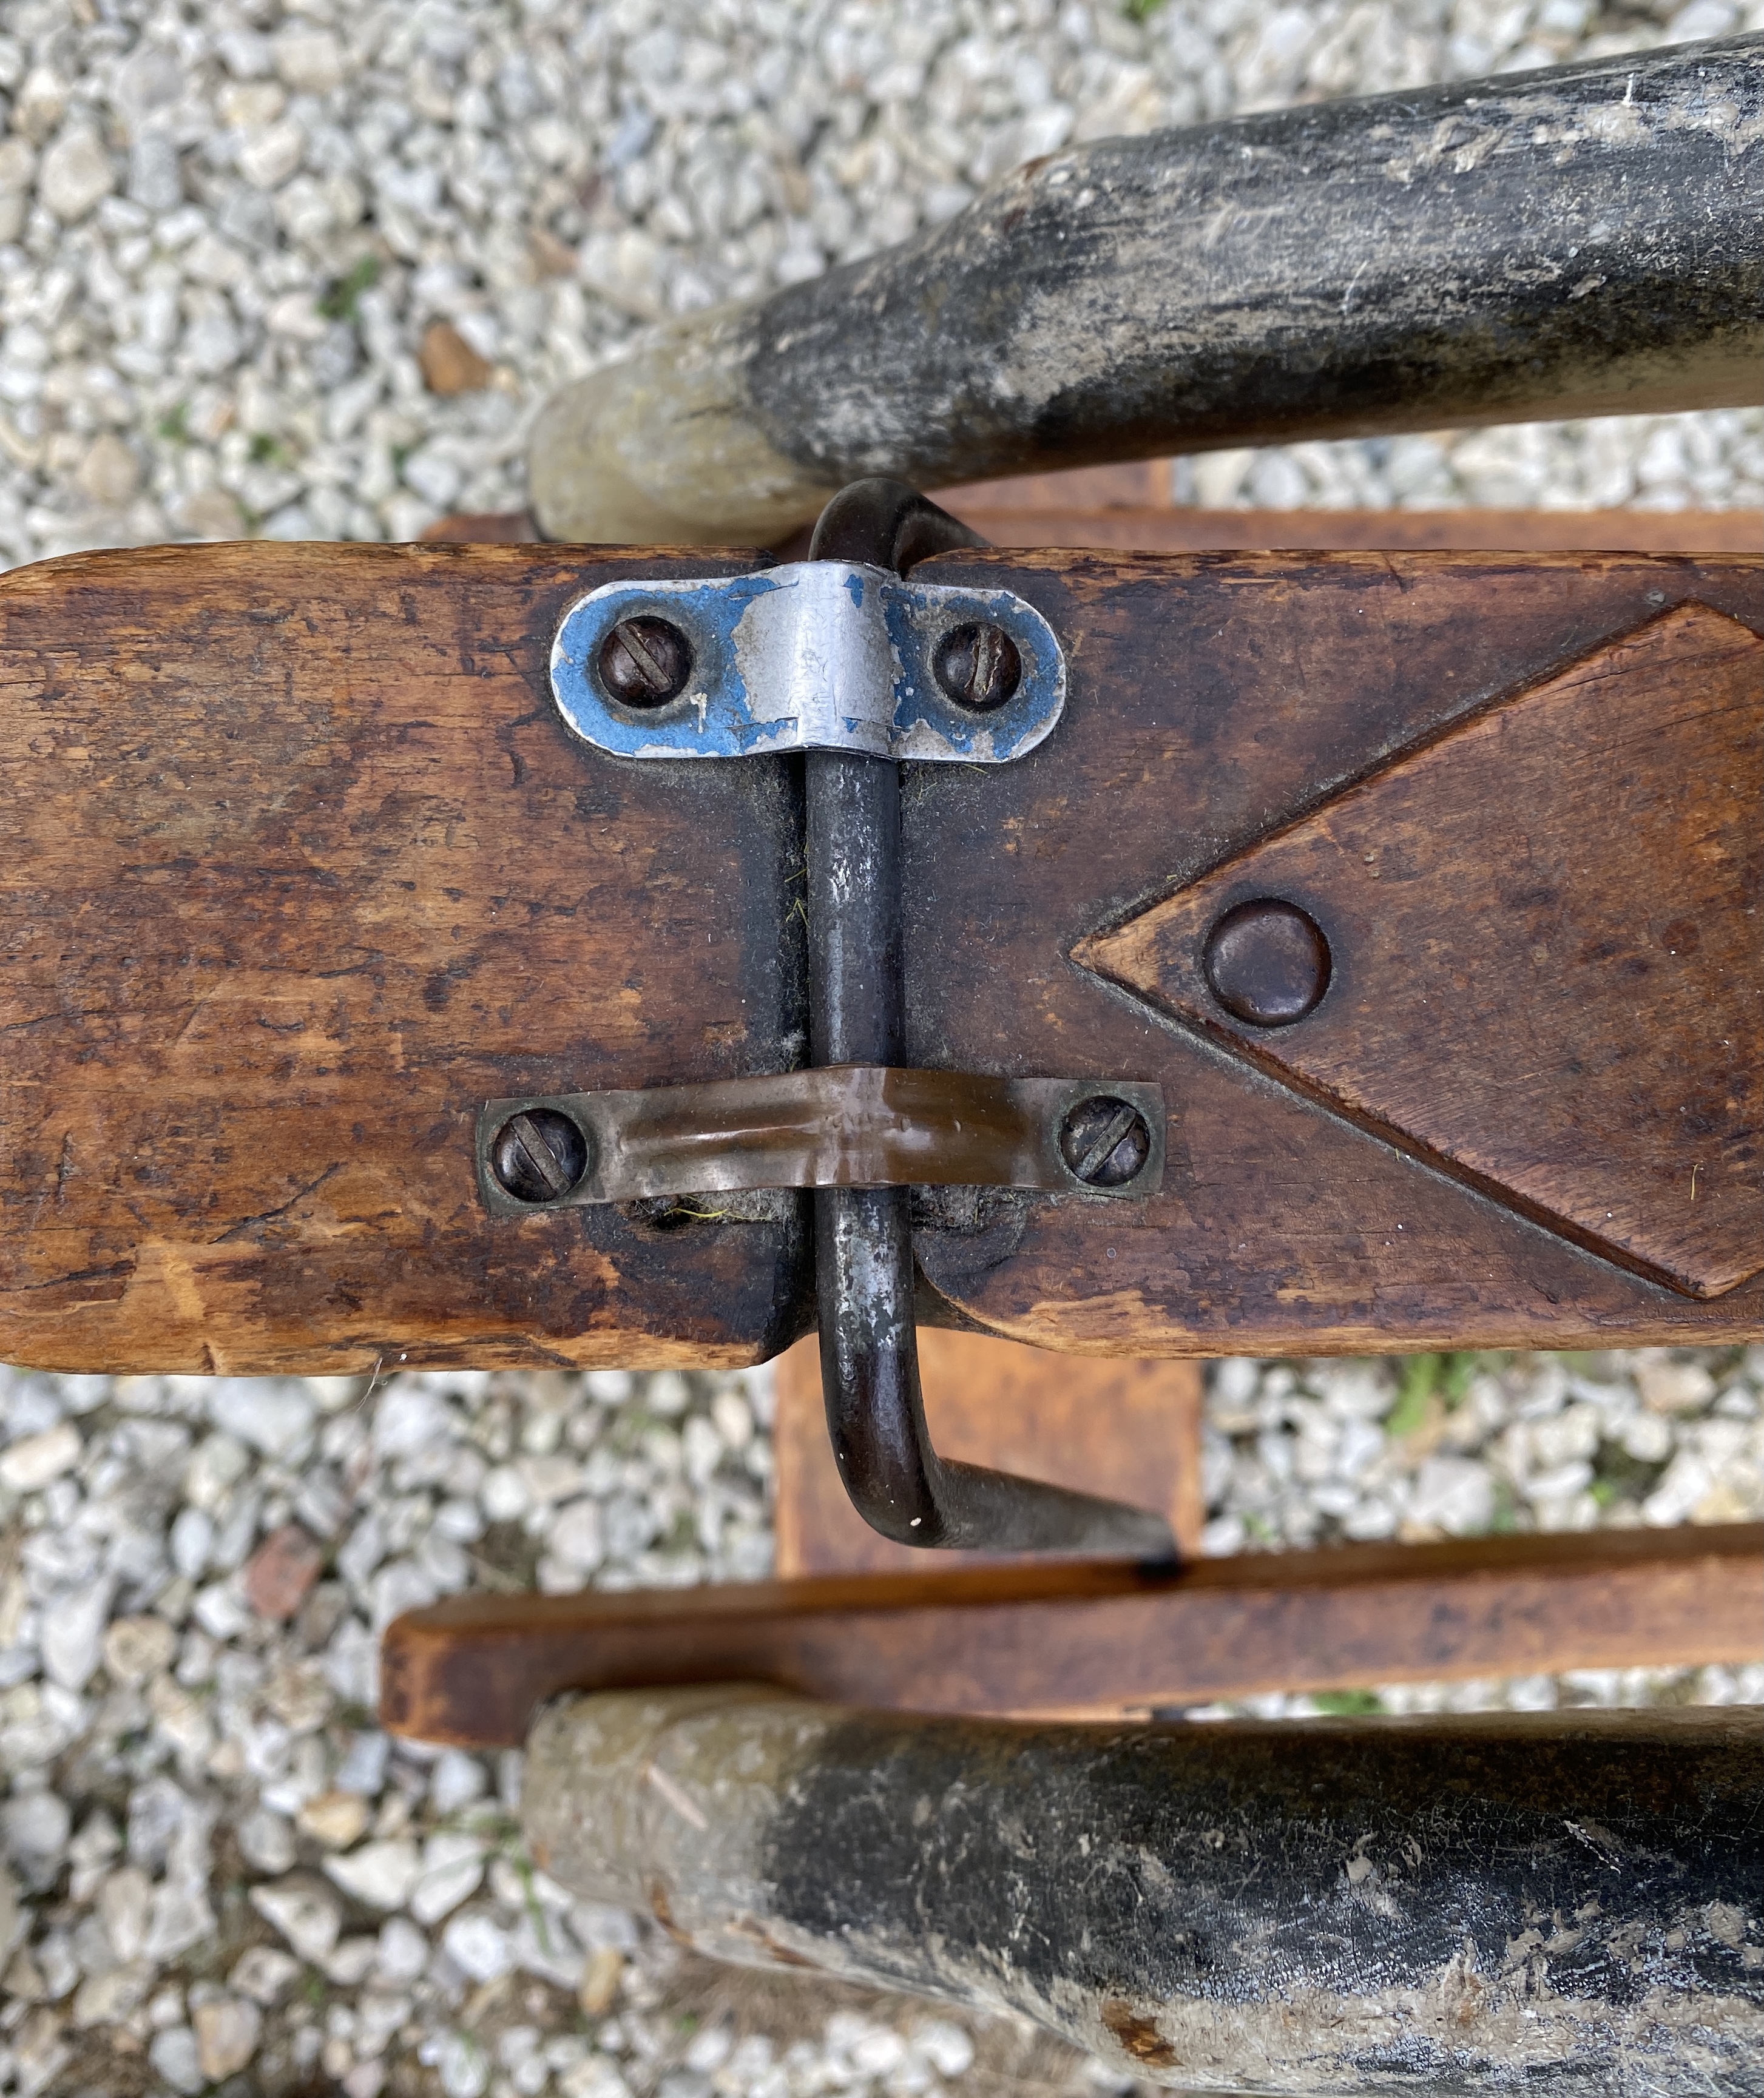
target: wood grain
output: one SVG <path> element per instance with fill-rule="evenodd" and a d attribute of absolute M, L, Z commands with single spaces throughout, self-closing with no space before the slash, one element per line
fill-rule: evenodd
<path fill-rule="evenodd" d="M 1064 1356 L 978 1334 L 924 1328 L 918 1336 L 926 1413 L 934 1447 L 946 1457 L 1058 1483 L 1165 1513 L 1185 1555 L 1196 1552 L 1204 1514 L 1200 1483 L 1200 1373 L 1193 1362 L 1108 1362 Z M 777 1363 L 774 1434 L 777 1563 L 779 1577 L 926 1570 L 926 1554 L 885 1539 L 857 1516 L 840 1478 L 826 1427 L 818 1345 L 812 1337 L 792 1347 Z M 987 1563 L 992 1554 L 938 1554 L 939 1564 Z"/>
<path fill-rule="evenodd" d="M 608 759 L 569 736 L 549 702 L 545 662 L 568 598 L 617 574 L 731 573 L 757 555 L 477 546 L 397 549 L 260 545 L 77 555 L 0 579 L 0 802 L 10 844 L 0 888 L 0 1354 L 64 1369 L 339 1370 L 388 1363 L 736 1363 L 786 1345 L 812 1319 L 800 1205 L 761 1198 L 754 1219 L 665 1227 L 641 1208 L 490 1219 L 472 1181 L 472 1121 L 486 1098 L 682 1083 L 791 1067 L 801 1056 L 804 967 L 793 892 L 801 811 L 783 762 L 658 767 Z M 1105 982 L 1071 955 L 1512 696 L 1532 690 L 1682 604 L 1764 625 L 1757 560 L 1384 555 L 1118 557 L 1068 554 L 946 557 L 924 573 L 1016 589 L 1049 617 L 1069 657 L 1068 712 L 1046 744 L 1010 767 L 910 767 L 905 800 L 910 1059 L 928 1067 L 1020 1075 L 1138 1076 L 1162 1085 L 1173 1120 L 1165 1190 L 1143 1205 L 961 1190 L 915 1198 L 919 1260 L 951 1318 L 1048 1346 L 1112 1356 L 1468 1345 L 1569 1346 L 1753 1338 L 1764 1327 L 1759 1278 L 1704 1302 L 1622 1266 L 1256 1067 L 1212 1031 Z M 1730 1048 L 1691 1020 L 1653 1117 L 1756 1074 L 1757 1034 Z M 1759 919 L 1710 935 L 1757 979 Z M 1585 768 L 1620 758 L 1588 686 Z M 1742 745 L 1697 735 L 1673 760 L 1688 777 Z M 1476 1057 L 1474 1007 L 1441 1014 L 1440 1040 Z M 1662 927 L 1684 915 L 1662 873 L 1645 896 Z M 1621 1012 L 1628 980 L 1615 969 L 1581 980 Z M 1608 899 L 1613 937 L 1635 913 L 1635 883 Z M 1756 769 L 1733 789 L 1755 827 Z"/>
<path fill-rule="evenodd" d="M 1422 511 L 1209 510 L 1172 505 L 1112 507 L 1077 502 L 1037 507 L 991 506 L 982 487 L 940 497 L 938 500 L 994 546 L 1010 548 L 1090 548 L 1158 552 L 1231 551 L 1450 551 L 1499 553 L 1604 551 L 1749 554 L 1764 543 L 1764 513 L 1755 509 L 1695 512 L 1622 510 L 1578 511 L 1460 509 Z M 1068 477 L 1049 475 L 1048 484 Z"/>
<path fill-rule="evenodd" d="M 917 1255 L 934 1288 L 985 1328 L 1044 1345 L 1116 1354 L 1353 1352 L 1425 1345 L 1554 1348 L 1754 1339 L 1764 1328 L 1764 1292 L 1757 1276 L 1707 1301 L 1621 1264 L 1257 1068 L 1211 1030 L 1149 1005 L 1079 965 L 1083 944 L 1196 884 L 1477 715 L 1565 673 L 1679 605 L 1700 604 L 1755 633 L 1764 625 L 1764 570 L 1756 560 L 1611 556 L 1011 555 L 943 556 L 919 572 L 926 579 L 1001 582 L 1037 604 L 1068 650 L 1067 713 L 1047 742 L 1013 766 L 987 773 L 919 768 L 906 796 L 909 1055 L 930 1065 L 1132 1077 L 1162 1084 L 1171 1119 L 1165 1189 L 1146 1204 L 1103 1214 L 1082 1198 L 1002 1196 L 919 1213 Z M 1677 1014 L 1665 1094 L 1629 1101 L 1624 1113 L 1654 1126 L 1687 1104 L 1757 1098 L 1759 1030 L 1727 1037 L 1695 1010 Z M 1459 1056 L 1486 1063 L 1485 1029 L 1510 1043 L 1516 1021 L 1494 991 L 1512 930 L 1459 924 L 1448 912 L 1434 931 L 1487 970 L 1480 994 L 1441 1003 L 1432 1069 Z M 1744 722 L 1709 711 L 1671 758 L 1672 776 L 1726 780 L 1754 839 L 1762 783 L 1744 750 L 1764 699 L 1755 674 L 1738 696 Z M 1578 920 L 1584 939 L 1627 954 L 1639 911 L 1661 930 L 1697 909 L 1670 857 L 1604 888 Z M 1638 754 L 1605 722 L 1596 682 L 1583 688 L 1578 762 L 1624 804 L 1647 788 L 1617 781 Z M 1588 964 L 1577 979 L 1591 1038 L 1617 1042 L 1634 1033 L 1631 977 Z M 1745 986 L 1764 972 L 1764 928 L 1754 891 L 1714 940 Z M 1496 1109 L 1485 1141 L 1523 1145 Z"/>
<path fill-rule="evenodd" d="M 484 1214 L 473 1179 L 473 1117 L 489 1096 L 717 1078 L 788 1065 L 801 1027 L 801 958 L 776 901 L 795 855 L 797 817 L 781 763 L 660 770 L 610 760 L 568 735 L 548 700 L 545 664 L 559 614 L 573 594 L 630 570 L 700 575 L 752 566 L 754 555 L 255 544 L 94 554 L 14 571 L 0 581 L 0 1351 L 7 1360 L 72 1370 L 347 1371 L 394 1363 L 731 1363 L 764 1354 L 801 1330 L 806 1275 L 799 1230 L 785 1220 L 665 1232 L 617 1209 L 498 1222 Z"/>
<path fill-rule="evenodd" d="M 537 1705 L 562 1691 L 757 1681 L 875 1710 L 1098 1718 L 1253 1695 L 1592 1667 L 1751 1663 L 1764 1648 L 1764 1526 L 1734 1525 L 1362 1547 L 1201 1560 L 1161 1579 L 1117 1562 L 1068 1562 L 641 1592 L 458 1598 L 393 1621 L 381 1650 L 381 1720 L 395 1733 L 471 1745 L 519 1745 Z"/>
<path fill-rule="evenodd" d="M 1764 983 L 1754 906 L 1764 888 L 1764 841 L 1757 790 L 1764 753 L 1764 641 L 1731 618 L 1693 604 L 1676 608 L 1345 792 L 1114 932 L 1079 944 L 1073 956 L 1370 1125 L 1385 1127 L 1553 1227 L 1696 1296 L 1717 1297 L 1764 1269 L 1758 1178 L 1764 1098 L 1753 1048 L 1764 1029 Z M 1246 1025 L 1211 993 L 1203 964 L 1209 935 L 1226 911 L 1262 898 L 1298 905 L 1326 934 L 1333 972 L 1320 1005 L 1291 1025 Z"/>

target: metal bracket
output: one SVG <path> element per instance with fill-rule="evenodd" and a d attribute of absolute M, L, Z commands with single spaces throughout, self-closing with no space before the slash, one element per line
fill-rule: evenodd
<path fill-rule="evenodd" d="M 488 1209 L 502 1215 L 669 1196 L 779 1188 L 963 1185 L 1007 1186 L 1128 1200 L 1155 1192 L 1161 1183 L 1165 1151 L 1165 1106 L 1157 1086 L 1119 1081 L 1028 1079 L 847 1064 L 678 1087 L 592 1092 L 491 1101 L 480 1113 L 476 1151 L 480 1190 Z"/>
<path fill-rule="evenodd" d="M 904 484 L 879 477 L 851 485 L 830 503 L 816 526 L 808 563 L 709 582 L 619 583 L 586 594 L 565 612 L 551 652 L 551 688 L 566 722 L 596 748 L 640 759 L 804 753 L 810 1071 L 687 1087 L 492 1101 L 480 1113 L 475 1145 L 479 1188 L 488 1207 L 505 1217 L 647 1196 L 807 1186 L 813 1193 L 823 1394 L 834 1455 L 854 1507 L 884 1536 L 924 1547 L 1122 1553 L 1165 1563 L 1176 1553 L 1169 1524 L 1153 1512 L 943 1459 L 932 1446 L 924 1416 L 917 1358 L 910 1184 L 1002 1184 L 1139 1198 L 1161 1183 L 1165 1116 L 1159 1088 L 1121 1081 L 1031 1080 L 903 1069 L 899 760 L 997 764 L 1025 754 L 1049 735 L 1064 704 L 1064 664 L 1053 630 L 1034 608 L 1008 591 L 907 583 L 903 571 L 931 554 L 980 544 L 969 529 Z"/>
<path fill-rule="evenodd" d="M 1066 691 L 1064 658 L 1051 626 L 1031 605 L 1007 590 L 914 585 L 871 564 L 810 561 L 722 579 L 608 584 L 579 599 L 567 610 L 552 646 L 551 687 L 565 722 L 595 747 L 630 758 L 722 757 L 814 749 L 846 751 L 919 762 L 997 764 L 1020 756 L 1045 739 L 1061 715 Z"/>

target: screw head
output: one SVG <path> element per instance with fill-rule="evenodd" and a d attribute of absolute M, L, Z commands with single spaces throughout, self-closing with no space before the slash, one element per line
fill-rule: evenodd
<path fill-rule="evenodd" d="M 683 632 L 670 622 L 657 617 L 645 616 L 623 620 L 613 626 L 603 641 L 598 656 L 598 674 L 605 690 L 621 704 L 640 710 L 659 707 L 674 699 L 684 688 L 693 667 L 692 651 Z"/>
<path fill-rule="evenodd" d="M 588 1167 L 588 1143 L 584 1132 L 573 1119 L 555 1109 L 534 1108 L 519 1112 L 500 1126 L 491 1141 L 489 1155 L 491 1170 L 503 1191 L 520 1201 L 536 1205 L 559 1200 L 578 1186 Z"/>
<path fill-rule="evenodd" d="M 1207 935 L 1202 963 L 1209 989 L 1225 1010 L 1240 1020 L 1263 1029 L 1291 1025 L 1313 1012 L 1328 989 L 1332 972 L 1331 950 L 1321 930 L 1306 912 L 1284 899 L 1262 898 L 1241 903 L 1223 914 Z"/>
<path fill-rule="evenodd" d="M 1016 692 L 1022 676 L 1021 656 L 1014 642 L 1001 628 L 990 624 L 967 623 L 953 628 L 939 639 L 933 654 L 932 669 L 941 687 L 950 700 L 967 710 L 985 713 L 1004 705 Z"/>
<path fill-rule="evenodd" d="M 1131 1104 L 1114 1095 L 1099 1095 L 1078 1102 L 1066 1113 L 1059 1132 L 1059 1145 L 1064 1161 L 1077 1178 L 1088 1186 L 1113 1189 L 1127 1184 L 1143 1170 L 1151 1153 L 1151 1131 L 1143 1115 Z"/>

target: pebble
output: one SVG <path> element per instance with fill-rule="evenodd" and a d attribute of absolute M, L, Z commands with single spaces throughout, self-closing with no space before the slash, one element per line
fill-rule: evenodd
<path fill-rule="evenodd" d="M 108 1580 L 94 1579 L 63 1595 L 44 1612 L 39 1639 L 44 1670 L 52 1682 L 70 1691 L 82 1690 L 99 1663 L 113 1587 Z"/>
<path fill-rule="evenodd" d="M 330 1850 L 344 1850 L 357 1841 L 366 1831 L 370 1818 L 370 1806 L 358 1793 L 334 1789 L 305 1802 L 295 1815 L 296 1828 Z"/>
<path fill-rule="evenodd" d="M 72 1824 L 71 1811 L 59 1795 L 46 1789 L 17 1792 L 0 1811 L 0 1821 L 7 1854 L 15 1861 L 38 1869 L 53 1866 L 67 1847 Z"/>
<path fill-rule="evenodd" d="M 297 1613 L 318 1578 L 325 1556 L 320 1546 L 296 1524 L 286 1524 L 274 1530 L 256 1551 L 244 1568 L 244 1585 L 245 1596 L 259 1617 L 284 1622 Z"/>
<path fill-rule="evenodd" d="M 494 1916 L 479 1909 L 455 1916 L 442 1931 L 442 1947 L 463 1973 L 480 1984 L 497 1981 L 511 1970 L 516 1959 L 511 1934 L 498 1924 Z"/>
<path fill-rule="evenodd" d="M 0 1483 L 16 1493 L 37 1492 L 71 1470 L 81 1457 L 83 1445 L 78 1429 L 70 1422 L 64 1422 L 13 1443 L 0 1456 Z"/>
<path fill-rule="evenodd" d="M 315 1398 L 302 1382 L 217 1378 L 208 1395 L 208 1407 L 217 1427 L 241 1443 L 272 1458 L 291 1460 L 301 1452 L 309 1438 L 316 1412 Z"/>
<path fill-rule="evenodd" d="M 485 1846 L 480 1837 L 461 1832 L 441 1831 L 430 1837 L 423 1847 L 419 1870 L 408 1904 L 411 1916 L 425 1928 L 434 1925 L 468 1898 L 482 1882 L 485 1869 Z"/>
<path fill-rule="evenodd" d="M 266 2008 L 272 2006 L 284 1995 L 301 1973 L 300 1960 L 274 1947 L 262 1945 L 248 1947 L 239 1959 L 227 1980 L 232 1990 Z"/>
<path fill-rule="evenodd" d="M 417 1879 L 419 1868 L 419 1851 L 414 1841 L 402 1838 L 372 1842 L 344 1855 L 326 1859 L 323 1868 L 327 1876 L 350 1897 L 366 1905 L 391 1911 L 404 1906 Z"/>
<path fill-rule="evenodd" d="M 245 2068 L 256 2052 L 262 2025 L 262 2013 L 256 2004 L 237 1996 L 224 1996 L 195 2007 L 191 2017 L 202 2074 L 209 2082 L 217 2083 Z"/>
<path fill-rule="evenodd" d="M 145 1951 L 153 1901 L 153 1885 L 139 1867 L 125 1866 L 108 1875 L 98 1896 L 97 1910 L 112 1951 L 119 1961 L 127 1963 L 138 1958 Z"/>
<path fill-rule="evenodd" d="M 38 178 L 38 194 L 46 208 L 66 225 L 83 219 L 115 187 L 115 170 L 110 156 L 96 132 L 84 126 L 64 132 L 44 154 Z"/>
<path fill-rule="evenodd" d="M 173 2091 L 191 2098 L 202 2091 L 209 2079 L 203 2065 L 195 2033 L 187 2026 L 179 2024 L 156 2032 L 148 2048 L 148 2061 L 156 2075 Z"/>
<path fill-rule="evenodd" d="M 309 1964 L 320 1964 L 335 1947 L 341 1932 L 342 1910 L 323 1885 L 309 1876 L 299 1875 L 277 1882 L 252 1886 L 248 1895 L 252 1907 L 285 1938 L 295 1955 Z"/>
<path fill-rule="evenodd" d="M 1714 1379 L 1707 1367 L 1700 1362 L 1655 1358 L 1642 1359 L 1636 1371 L 1636 1382 L 1644 1405 L 1652 1412 L 1668 1415 L 1706 1405 L 1715 1394 Z"/>
<path fill-rule="evenodd" d="M 112 1619 L 103 1632 L 101 1651 L 106 1673 L 116 1683 L 134 1686 L 169 1669 L 177 1649 L 177 1635 L 173 1626 L 157 1616 L 136 1616 Z"/>
<path fill-rule="evenodd" d="M 432 394 L 449 397 L 479 390 L 489 384 L 494 368 L 450 323 L 439 319 L 431 323 L 423 334 L 417 356 L 424 382 Z"/>

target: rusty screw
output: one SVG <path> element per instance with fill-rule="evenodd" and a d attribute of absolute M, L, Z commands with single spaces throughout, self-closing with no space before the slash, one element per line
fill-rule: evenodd
<path fill-rule="evenodd" d="M 645 616 L 623 620 L 612 627 L 602 643 L 598 659 L 599 675 L 604 688 L 615 700 L 633 709 L 647 709 L 664 705 L 682 691 L 692 669 L 692 652 L 686 637 L 677 626 L 662 619 Z"/>
<path fill-rule="evenodd" d="M 557 1110 L 541 1108 L 520 1111 L 498 1128 L 490 1146 L 489 1163 L 495 1178 L 506 1192 L 521 1202 L 538 1204 L 557 1200 L 570 1193 L 583 1178 L 588 1165 L 588 1144 L 584 1133 L 573 1119 Z"/>
<path fill-rule="evenodd" d="M 1313 1012 L 1328 989 L 1332 972 L 1331 952 L 1323 932 L 1304 911 L 1286 901 L 1264 898 L 1242 903 L 1226 912 L 1213 927 L 1205 944 L 1202 962 L 1209 985 L 1223 1008 L 1239 1020 L 1262 1029 L 1291 1025 Z"/>
<path fill-rule="evenodd" d="M 1134 1179 L 1144 1168 L 1151 1152 L 1151 1133 L 1144 1117 L 1134 1106 L 1117 1097 L 1104 1094 L 1080 1101 L 1067 1113 L 1059 1133 L 1060 1154 L 1074 1176 L 1087 1186 L 1117 1189 Z"/>
<path fill-rule="evenodd" d="M 1021 659 L 1016 644 L 1003 630 L 990 624 L 968 623 L 951 629 L 938 643 L 933 657 L 933 671 L 941 688 L 950 699 L 967 710 L 985 713 L 1004 705 L 1016 692 L 1022 675 Z"/>

